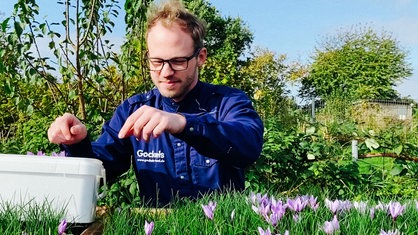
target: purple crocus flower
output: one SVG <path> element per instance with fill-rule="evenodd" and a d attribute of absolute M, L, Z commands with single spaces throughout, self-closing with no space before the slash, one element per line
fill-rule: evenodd
<path fill-rule="evenodd" d="M 325 206 L 334 214 L 336 214 L 340 207 L 341 201 L 337 199 L 337 200 L 332 201 L 326 198 L 325 201 Z"/>
<path fill-rule="evenodd" d="M 265 204 L 263 203 L 261 204 L 257 207 L 254 206 L 253 209 L 254 210 L 259 214 L 265 218 L 266 219 L 268 219 L 269 215 L 271 211 L 271 203 Z"/>
<path fill-rule="evenodd" d="M 62 235 L 66 233 L 65 232 L 67 228 L 67 223 L 65 219 L 63 220 L 62 220 L 58 226 L 58 235 Z"/>
<path fill-rule="evenodd" d="M 299 222 L 301 219 L 301 217 L 299 213 L 295 213 L 293 216 L 293 220 L 296 222 Z"/>
<path fill-rule="evenodd" d="M 259 198 L 261 194 L 259 193 L 250 192 L 250 194 L 248 198 L 248 201 L 252 204 L 258 204 L 258 198 Z"/>
<path fill-rule="evenodd" d="M 277 200 L 273 197 L 270 198 L 265 195 L 264 196 L 260 196 L 255 200 L 251 199 L 251 201 L 255 203 L 252 205 L 252 209 L 258 214 L 262 216 L 267 222 L 274 226 L 275 226 L 285 213 L 286 209 L 286 205 L 283 205 L 283 203 L 281 200 Z"/>
<path fill-rule="evenodd" d="M 306 201 L 307 201 L 307 206 L 308 206 L 314 211 L 316 211 L 319 207 L 319 203 L 317 201 L 317 197 L 315 197 L 311 195 L 310 196 L 308 195 L 304 195 L 306 196 L 302 196 L 302 199 Z"/>
<path fill-rule="evenodd" d="M 268 195 L 266 194 L 263 195 L 259 193 L 256 194 L 252 192 L 250 194 L 249 200 L 252 205 L 262 205 L 264 206 L 271 203 L 270 202 Z"/>
<path fill-rule="evenodd" d="M 214 216 L 214 211 L 216 207 L 216 202 L 209 201 L 208 205 L 203 205 L 203 204 L 201 205 L 206 216 L 211 220 L 213 220 Z"/>
<path fill-rule="evenodd" d="M 375 208 L 370 208 L 370 217 L 373 221 L 375 214 Z"/>
<path fill-rule="evenodd" d="M 273 226 L 276 226 L 279 221 L 280 221 L 283 216 L 283 215 L 275 213 L 270 213 L 272 214 L 265 216 L 268 218 L 265 218 L 267 222 Z"/>
<path fill-rule="evenodd" d="M 270 228 L 268 228 L 265 230 L 264 230 L 260 227 L 258 227 L 258 231 L 260 235 L 272 235 Z"/>
<path fill-rule="evenodd" d="M 306 200 L 302 200 L 302 198 L 301 197 L 297 197 L 294 199 L 287 199 L 287 207 L 292 210 L 296 212 L 297 213 L 301 212 L 306 206 L 308 203 L 308 201 Z"/>
<path fill-rule="evenodd" d="M 271 200 L 271 211 L 274 213 L 284 214 L 286 210 L 287 206 L 286 204 L 282 204 L 284 203 L 280 200 L 276 200 L 276 199 L 272 197 Z"/>
<path fill-rule="evenodd" d="M 388 204 L 385 204 L 379 201 L 379 202 L 375 207 L 376 210 L 380 210 L 386 212 L 388 211 Z"/>
<path fill-rule="evenodd" d="M 400 204 L 402 203 L 396 202 L 390 202 L 388 205 L 388 212 L 392 217 L 393 220 L 396 220 L 397 217 L 402 214 L 405 208 L 406 207 Z"/>
<path fill-rule="evenodd" d="M 329 208 L 334 215 L 338 212 L 346 210 L 348 210 L 352 207 L 352 203 L 351 202 L 347 200 L 343 201 L 337 199 L 333 201 L 328 200 L 330 199 L 325 199 L 325 204 L 327 208 Z"/>
<path fill-rule="evenodd" d="M 352 203 L 354 204 L 353 205 L 356 210 L 361 214 L 365 215 L 368 208 L 368 206 L 367 202 L 359 201 L 361 202 L 356 201 Z"/>
<path fill-rule="evenodd" d="M 51 156 L 61 157 L 65 157 L 66 156 L 65 151 L 62 151 L 58 153 L 53 152 L 52 151 Z"/>
<path fill-rule="evenodd" d="M 397 230 L 391 230 L 387 231 L 381 230 L 379 235 L 400 235 L 400 232 Z"/>
<path fill-rule="evenodd" d="M 260 227 L 258 227 L 258 229 L 259 235 L 273 235 L 270 229 L 271 228 L 267 228 L 266 230 L 264 230 Z M 287 229 L 283 235 L 289 235 L 289 231 Z M 279 235 L 281 234 L 277 234 L 275 235 Z"/>
<path fill-rule="evenodd" d="M 282 218 L 286 212 L 287 204 L 283 204 L 282 200 L 278 200 L 273 197 L 268 197 L 266 193 L 265 195 L 251 193 L 249 200 L 252 204 L 251 206 L 254 211 L 258 214 L 262 216 L 269 224 L 275 227 Z M 269 227 L 265 230 L 258 226 L 259 235 L 273 235 Z M 287 230 L 284 234 L 288 235 L 289 233 Z M 279 233 L 275 235 L 280 235 Z"/>
<path fill-rule="evenodd" d="M 338 230 L 339 230 L 340 226 L 339 225 L 339 220 L 338 222 L 337 217 L 335 214 L 334 217 L 332 221 L 326 221 L 323 227 L 324 232 L 327 234 L 332 234 Z"/>
<path fill-rule="evenodd" d="M 280 200 L 277 200 L 273 198 L 271 200 L 271 208 L 270 206 L 271 212 L 268 222 L 274 226 L 281 220 L 284 215 L 286 211 L 287 206 L 285 205 L 282 204 L 284 203 Z"/>
<path fill-rule="evenodd" d="M 32 152 L 29 151 L 25 154 L 27 155 L 36 156 L 34 155 L 39 156 L 46 156 L 46 153 L 45 153 L 41 151 L 39 151 L 35 154 Z M 62 151 L 58 153 L 54 152 L 51 153 L 51 156 L 66 156 L 65 153 L 65 151 Z"/>
<path fill-rule="evenodd" d="M 341 205 L 341 201 L 337 199 L 337 200 L 332 201 L 327 198 L 325 200 L 325 205 L 335 216 L 335 212 L 336 214 L 340 209 Z"/>
<path fill-rule="evenodd" d="M 145 221 L 145 227 L 144 225 L 145 234 L 147 235 L 151 235 L 153 231 L 154 227 L 154 222 L 147 223 L 149 222 L 147 221 Z"/>

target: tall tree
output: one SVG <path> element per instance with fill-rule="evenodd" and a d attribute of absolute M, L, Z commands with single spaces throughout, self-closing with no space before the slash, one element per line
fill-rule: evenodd
<path fill-rule="evenodd" d="M 253 38 L 253 34 L 246 25 L 240 18 L 224 17 L 219 13 L 219 11 L 206 0 L 184 0 L 186 7 L 201 18 L 207 23 L 208 31 L 205 43 L 205 47 L 207 47 L 209 55 L 206 63 L 201 71 L 200 76 L 201 80 L 217 84 L 222 84 L 234 86 L 236 87 L 239 82 L 239 69 L 245 62 L 244 53 L 250 48 Z"/>
<path fill-rule="evenodd" d="M 286 55 L 278 55 L 268 49 L 256 48 L 247 62 L 240 70 L 240 80 L 238 84 L 242 89 L 247 90 L 249 94 L 253 94 L 254 103 L 259 113 L 263 119 L 267 119 L 269 117 L 278 117 L 285 113 L 287 109 L 286 105 L 288 104 L 286 95 L 290 92 L 286 90 L 286 83 L 290 74 L 289 74 L 291 70 L 289 66 L 285 65 Z"/>
<path fill-rule="evenodd" d="M 124 6 L 126 14 L 125 19 L 126 26 L 125 43 L 121 46 L 122 51 L 121 55 L 116 57 L 118 66 L 123 75 L 122 82 L 122 87 L 124 91 L 122 99 L 124 99 L 135 92 L 138 92 L 150 89 L 153 85 L 149 76 L 149 74 L 146 68 L 143 64 L 146 50 L 145 38 L 146 16 L 147 12 L 152 0 L 126 0 Z"/>
<path fill-rule="evenodd" d="M 0 42 L 0 87 L 3 91 L 0 95 L 1 104 L 0 111 L 6 110 L 7 115 L 0 119 L 1 139 L 11 143 L 15 146 L 21 146 L 16 150 L 20 152 L 28 151 L 31 145 L 33 151 L 49 149 L 46 142 L 45 130 L 53 118 L 64 112 L 71 112 L 77 114 L 89 124 L 97 126 L 103 121 L 102 113 L 106 112 L 108 106 L 113 97 L 109 95 L 103 87 L 106 74 L 114 75 L 114 72 L 103 73 L 109 66 L 113 55 L 112 48 L 113 44 L 103 36 L 112 31 L 113 23 L 112 18 L 118 15 L 118 7 L 115 0 L 57 0 L 57 8 L 62 8 L 63 18 L 58 23 L 39 16 L 39 7 L 35 0 L 17 0 L 12 13 L 1 22 Z M 37 143 L 30 145 L 28 141 L 39 142 L 38 148 L 34 147 Z M 25 143 L 23 148 L 20 143 Z"/>
<path fill-rule="evenodd" d="M 345 31 L 327 39 L 320 44 L 315 51 L 308 75 L 302 79 L 302 86 L 300 92 L 302 96 L 306 97 L 314 95 L 322 98 L 326 98 L 331 95 L 335 97 L 340 94 L 353 99 L 394 99 L 398 98 L 398 94 L 394 89 L 398 82 L 405 78 L 409 77 L 412 73 L 411 65 L 407 61 L 407 52 L 401 49 L 398 42 L 391 35 L 386 32 L 379 34 L 369 27 L 355 27 L 348 31 Z"/>
<path fill-rule="evenodd" d="M 111 51 L 112 43 L 104 39 L 104 35 L 111 31 L 114 24 L 111 18 L 118 15 L 116 0 L 100 0 L 94 1 L 72 0 L 58 0 L 58 6 L 62 6 L 64 18 L 61 22 L 51 22 L 46 19 L 38 19 L 39 7 L 34 0 L 27 1 L 19 0 L 14 6 L 14 12 L 2 22 L 2 31 L 6 36 L 5 45 L 0 53 L 7 53 L 7 48 L 14 48 L 16 55 L 16 62 L 8 61 L 7 64 L 3 63 L 2 72 L 7 72 L 8 76 L 12 76 L 17 80 L 29 82 L 46 83 L 49 87 L 49 91 L 52 96 L 54 104 L 65 102 L 67 111 L 77 113 L 85 120 L 87 115 L 86 104 L 90 102 L 89 94 L 84 94 L 87 88 L 94 89 L 96 94 L 106 97 L 101 90 L 101 79 L 98 75 L 101 70 L 109 66 L 112 55 Z M 48 48 L 53 54 L 53 58 L 47 57 L 42 49 L 41 41 L 47 42 Z M 31 98 L 22 96 L 23 100 L 31 101 Z M 62 26 L 61 30 L 53 30 L 60 26 Z M 66 84 L 62 88 L 61 84 Z"/>

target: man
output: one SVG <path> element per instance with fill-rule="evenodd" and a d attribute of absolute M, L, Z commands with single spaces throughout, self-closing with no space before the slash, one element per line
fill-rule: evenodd
<path fill-rule="evenodd" d="M 194 198 L 211 191 L 227 188 L 240 190 L 244 188 L 244 168 L 257 160 L 262 149 L 263 135 L 263 125 L 248 98 L 242 91 L 224 86 L 216 86 L 198 81 L 198 68 L 204 64 L 207 56 L 207 50 L 204 46 L 205 26 L 197 17 L 187 11 L 180 2 L 171 0 L 162 5 L 149 15 L 146 38 L 147 46 L 147 62 L 152 80 L 156 88 L 146 93 L 134 95 L 123 102 L 116 110 L 111 120 L 104 124 L 100 137 L 94 142 L 90 142 L 85 126 L 72 114 L 65 114 L 54 121 L 48 131 L 48 137 L 51 142 L 62 145 L 69 156 L 92 157 L 102 160 L 109 177 L 114 178 L 128 170 L 132 160 L 139 186 L 140 194 L 143 199 L 156 205 L 168 204 L 174 197 L 187 197 Z"/>

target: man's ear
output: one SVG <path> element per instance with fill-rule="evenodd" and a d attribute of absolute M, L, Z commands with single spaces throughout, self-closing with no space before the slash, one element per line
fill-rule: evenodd
<path fill-rule="evenodd" d="M 198 65 L 199 67 L 204 66 L 202 65 L 206 62 L 207 56 L 207 50 L 204 46 L 200 51 L 197 58 L 198 60 Z"/>

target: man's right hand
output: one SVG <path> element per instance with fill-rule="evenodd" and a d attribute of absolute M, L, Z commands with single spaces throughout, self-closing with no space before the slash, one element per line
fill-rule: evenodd
<path fill-rule="evenodd" d="M 57 118 L 51 125 L 48 130 L 48 138 L 50 142 L 57 144 L 61 144 L 70 145 L 78 143 L 82 141 L 87 135 L 87 131 L 86 127 L 78 118 L 71 114 L 65 113 L 64 115 Z"/>

